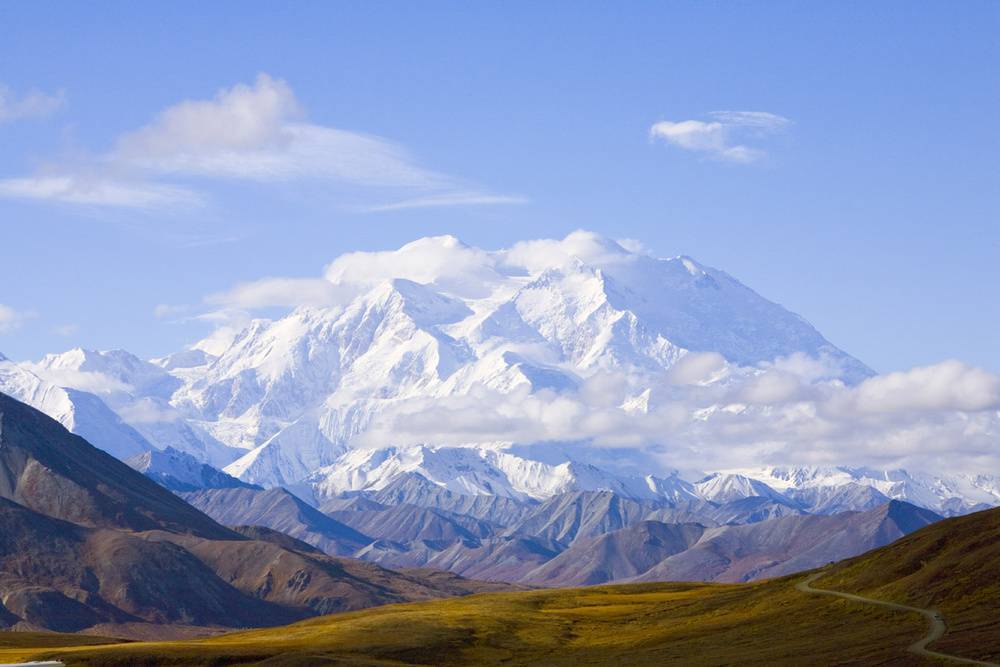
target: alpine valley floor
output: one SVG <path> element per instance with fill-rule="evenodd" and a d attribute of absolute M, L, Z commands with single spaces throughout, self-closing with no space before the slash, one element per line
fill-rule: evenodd
<path fill-rule="evenodd" d="M 226 635 L 198 641 L 154 642 L 99 646 L 17 648 L 0 651 L 0 658 L 8 660 L 60 659 L 68 666 L 181 665 L 596 665 L 607 664 L 762 665 L 791 664 L 860 665 L 910 665 L 944 663 L 908 652 L 908 647 L 928 633 L 927 621 L 919 614 L 797 590 L 797 585 L 809 579 L 815 587 L 940 611 L 948 630 L 930 649 L 991 665 L 1000 659 L 1000 510 L 989 510 L 932 524 L 890 545 L 815 572 L 747 584 L 657 583 L 475 595 L 463 598 L 393 605 L 311 619 L 288 626 Z"/>

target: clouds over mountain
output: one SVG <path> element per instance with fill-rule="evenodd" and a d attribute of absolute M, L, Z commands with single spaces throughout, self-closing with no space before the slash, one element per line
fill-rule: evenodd
<path fill-rule="evenodd" d="M 308 122 L 307 114 L 287 82 L 261 73 L 252 84 L 239 84 L 219 90 L 211 99 L 184 100 L 161 111 L 146 125 L 120 135 L 110 150 L 74 164 L 53 164 L 35 175 L 0 180 L 0 196 L 87 205 L 146 209 L 182 206 L 198 206 L 208 201 L 207 186 L 208 181 L 246 182 L 276 186 L 289 183 L 323 183 L 355 192 L 352 198 L 373 198 L 378 202 L 363 207 L 373 211 L 417 207 L 524 203 L 524 198 L 491 193 L 457 178 L 425 168 L 402 147 L 386 138 Z M 26 104 L 4 106 L 3 92 L 0 88 L 0 121 L 6 107 L 12 114 Z"/>
<path fill-rule="evenodd" d="M 836 380 L 813 381 L 771 369 L 727 367 L 724 377 L 703 376 L 703 384 L 683 387 L 654 386 L 649 408 L 637 411 L 621 409 L 635 393 L 635 380 L 622 373 L 591 379 L 605 391 L 594 392 L 587 382 L 576 391 L 501 392 L 484 388 L 459 396 L 411 399 L 397 403 L 381 415 L 378 426 L 357 439 L 354 445 L 372 447 L 430 442 L 455 445 L 496 441 L 535 442 L 572 442 L 601 447 L 641 447 L 661 457 L 666 467 L 715 469 L 792 461 L 801 464 L 858 464 L 926 470 L 959 467 L 970 472 L 1000 467 L 1000 401 L 979 396 L 973 404 L 956 404 L 954 395 L 941 395 L 932 401 L 924 400 L 922 381 L 945 382 L 955 379 L 967 389 L 1000 382 L 1000 377 L 951 361 L 894 374 L 895 381 L 911 383 L 911 389 L 869 400 L 888 382 L 884 376 L 876 376 L 853 387 Z"/>

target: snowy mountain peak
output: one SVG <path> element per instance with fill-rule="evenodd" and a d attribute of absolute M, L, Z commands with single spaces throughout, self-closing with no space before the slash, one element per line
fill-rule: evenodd
<path fill-rule="evenodd" d="M 696 483 L 694 487 L 700 496 L 708 500 L 723 503 L 750 497 L 761 497 L 781 501 L 787 500 L 785 496 L 761 481 L 739 474 L 714 473 Z"/>
<path fill-rule="evenodd" d="M 662 408 L 684 391 L 739 374 L 750 377 L 775 358 L 797 354 L 833 358 L 849 382 L 868 376 L 868 368 L 828 342 L 803 319 L 768 300 L 725 273 L 682 256 L 665 260 L 592 232 L 578 231 L 561 238 L 526 241 L 501 250 L 483 250 L 449 235 L 419 239 L 391 251 L 346 253 L 329 264 L 324 274 L 338 295 L 335 305 L 299 307 L 276 319 L 255 319 L 239 331 L 221 331 L 184 350 L 149 363 L 123 351 L 73 350 L 22 368 L 71 403 L 63 387 L 99 401 L 131 425 L 152 448 L 176 447 L 249 482 L 270 485 L 297 484 L 307 479 L 331 493 L 381 484 L 400 471 L 413 471 L 454 491 L 540 498 L 565 489 L 609 489 L 635 498 L 698 493 L 675 482 L 616 475 L 585 464 L 587 446 L 599 438 L 616 439 L 637 424 L 646 424 L 642 445 L 660 446 Z M 490 445 L 501 439 L 521 445 L 569 441 L 581 443 L 581 460 L 540 463 Z M 723 370 L 700 384 L 675 381 L 676 365 L 691 353 L 710 352 Z M 755 490 L 732 481 L 717 493 Z M 73 404 L 57 408 L 61 415 L 73 413 Z"/>
<path fill-rule="evenodd" d="M 689 274 L 695 277 L 700 277 L 706 275 L 706 271 L 696 262 L 691 258 L 683 255 L 676 258 L 687 270 Z"/>
<path fill-rule="evenodd" d="M 460 321 L 472 314 L 472 310 L 460 300 L 446 296 L 425 285 L 401 278 L 395 278 L 378 285 L 365 300 L 368 304 L 376 304 L 386 310 L 397 309 L 411 318 L 418 326 L 427 327 L 449 324 Z"/>

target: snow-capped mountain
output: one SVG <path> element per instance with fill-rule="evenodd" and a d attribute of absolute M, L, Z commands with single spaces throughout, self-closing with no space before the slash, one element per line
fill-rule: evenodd
<path fill-rule="evenodd" d="M 70 431 L 100 445 L 102 449 L 122 459 L 138 454 L 149 449 L 151 445 L 137 430 L 127 424 L 96 395 L 69 387 L 60 386 L 46 380 L 22 365 L 14 363 L 0 354 L 0 391 L 45 413 L 58 421 Z"/>
<path fill-rule="evenodd" d="M 423 238 L 392 252 L 346 254 L 332 263 L 324 274 L 338 296 L 325 306 L 300 307 L 276 319 L 257 319 L 232 336 L 213 336 L 177 353 L 146 362 L 125 351 L 72 350 L 31 363 L 0 362 L 0 389 L 39 408 L 122 459 L 152 449 L 175 448 L 248 483 L 289 487 L 316 501 L 351 492 L 381 490 L 403 475 L 416 475 L 450 493 L 539 500 L 570 491 L 609 491 L 636 500 L 727 503 L 744 498 L 760 498 L 817 513 L 866 508 L 898 498 L 945 513 L 1000 503 L 1000 484 L 992 477 L 944 477 L 849 468 L 737 470 L 715 475 L 693 484 L 660 468 L 649 468 L 629 447 L 636 438 L 666 446 L 666 430 L 687 395 L 711 390 L 724 397 L 682 417 L 694 421 L 752 412 L 766 414 L 789 374 L 753 388 L 758 404 L 748 407 L 739 382 L 755 378 L 779 359 L 809 358 L 812 372 L 840 387 L 851 386 L 873 375 L 865 365 L 831 344 L 803 318 L 762 297 L 727 274 L 683 256 L 659 259 L 590 233 L 577 232 L 562 240 L 528 242 L 495 252 L 469 247 L 452 237 Z M 534 456 L 516 446 L 568 445 L 559 455 Z M 586 444 L 600 435 L 608 448 L 599 462 Z"/>
<path fill-rule="evenodd" d="M 713 473 L 695 484 L 694 489 L 701 498 L 715 502 L 724 503 L 744 498 L 757 497 L 783 501 L 789 500 L 780 493 L 763 482 L 743 475 L 730 473 Z"/>
<path fill-rule="evenodd" d="M 223 445 L 170 404 L 170 399 L 184 384 L 183 376 L 169 372 L 160 366 L 143 360 L 124 350 L 99 351 L 76 348 L 63 353 L 46 355 L 38 363 L 25 365 L 33 374 L 77 394 L 83 392 L 90 402 L 98 401 L 109 407 L 137 431 L 148 443 L 144 449 L 170 447 L 190 454 L 199 460 L 221 467 L 234 460 L 240 453 Z"/>
<path fill-rule="evenodd" d="M 813 511 L 832 512 L 843 508 L 860 509 L 882 504 L 886 499 L 901 500 L 948 515 L 1000 505 L 1000 477 L 991 475 L 939 475 L 901 470 L 879 470 L 841 466 L 833 467 L 766 467 L 736 471 L 732 473 L 764 484 Z"/>
<path fill-rule="evenodd" d="M 280 320 L 254 320 L 218 358 L 203 358 L 205 366 L 184 369 L 184 385 L 174 393 L 170 404 L 218 441 L 247 452 L 227 470 L 248 481 L 269 485 L 294 483 L 335 462 L 357 438 L 387 427 L 389 417 L 417 401 L 437 401 L 488 391 L 502 394 L 570 391 L 601 373 L 620 372 L 636 384 L 636 396 L 657 382 L 691 350 L 717 352 L 734 364 L 751 364 L 797 353 L 825 357 L 841 367 L 844 380 L 857 380 L 871 373 L 864 365 L 830 344 L 802 318 L 763 298 L 728 275 L 684 257 L 656 259 L 591 234 L 579 233 L 562 242 L 581 249 L 571 256 L 513 250 L 490 253 L 468 247 L 451 237 L 425 238 L 388 255 L 385 264 L 414 265 L 413 257 L 451 255 L 457 262 L 476 262 L 476 284 L 449 282 L 448 266 L 421 274 L 422 282 L 400 277 L 359 285 L 351 272 L 332 266 L 327 275 L 331 282 L 356 291 L 356 297 L 329 307 L 299 308 Z M 395 446 L 394 429 L 381 444 Z"/>

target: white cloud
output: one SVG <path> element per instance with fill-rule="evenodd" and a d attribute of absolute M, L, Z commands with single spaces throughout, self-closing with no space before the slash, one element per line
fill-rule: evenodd
<path fill-rule="evenodd" d="M 738 142 L 742 137 L 753 136 L 759 137 L 779 131 L 789 124 L 788 119 L 768 112 L 736 111 L 722 111 L 710 113 L 711 121 L 694 120 L 673 121 L 665 120 L 655 123 L 650 130 L 651 138 L 661 140 L 682 149 L 703 154 L 714 159 L 737 163 L 750 163 L 760 159 L 766 155 L 765 151 Z"/>
<path fill-rule="evenodd" d="M 409 199 L 389 204 L 376 205 L 365 209 L 371 212 L 376 212 L 437 207 L 468 206 L 497 205 L 516 205 L 528 203 L 528 199 L 520 196 L 513 196 L 493 195 L 475 192 L 457 192 L 438 195 L 431 195 Z"/>
<path fill-rule="evenodd" d="M 22 365 L 52 384 L 62 387 L 70 388 L 97 394 L 111 394 L 121 392 L 130 392 L 133 388 L 129 385 L 105 373 L 72 369 L 48 368 L 33 363 L 27 362 Z"/>
<path fill-rule="evenodd" d="M 52 329 L 53 333 L 61 336 L 68 337 L 76 334 L 80 328 L 78 324 L 72 323 L 66 323 L 68 324 L 58 325 Z"/>
<path fill-rule="evenodd" d="M 782 129 L 791 122 L 786 118 L 769 112 L 749 111 L 716 111 L 710 113 L 709 116 L 730 127 L 739 127 L 758 128 L 771 131 Z"/>
<path fill-rule="evenodd" d="M 202 197 L 192 190 L 170 185 L 140 182 L 132 180 L 116 180 L 103 176 L 90 178 L 76 174 L 19 178 L 0 180 L 0 197 L 16 199 L 43 200 L 69 204 L 119 207 L 137 209 L 147 209 L 180 206 L 196 206 L 202 203 Z"/>
<path fill-rule="evenodd" d="M 407 244 L 395 250 L 346 253 L 334 259 L 325 269 L 322 278 L 270 277 L 243 284 L 206 296 L 206 303 L 233 309 L 246 310 L 275 306 L 328 305 L 345 303 L 361 292 L 387 280 L 400 278 L 423 284 L 431 284 L 445 293 L 471 298 L 487 296 L 497 286 L 508 283 L 509 274 L 529 275 L 556 263 L 566 263 L 578 260 L 603 266 L 630 261 L 636 257 L 617 243 L 587 231 L 574 231 L 563 239 L 520 242 L 509 249 L 490 252 L 469 246 L 452 236 L 426 237 Z"/>
<path fill-rule="evenodd" d="M 846 407 L 861 413 L 882 413 L 916 411 L 965 411 L 1000 410 L 1000 377 L 983 370 L 956 360 L 950 360 L 935 365 L 915 368 L 905 372 L 896 372 L 871 378 L 863 382 L 849 393 L 850 405 Z"/>
<path fill-rule="evenodd" d="M 680 385 L 693 385 L 713 382 L 719 379 L 726 373 L 728 365 L 725 359 L 720 354 L 713 352 L 690 352 L 678 360 L 669 371 L 667 377 L 670 382 Z"/>
<path fill-rule="evenodd" d="M 562 265 L 577 260 L 593 265 L 605 266 L 611 264 L 634 261 L 635 255 L 616 242 L 589 231 L 578 230 L 568 234 L 564 239 L 544 239 L 519 242 L 506 251 L 501 252 L 505 264 L 535 273 L 553 265 Z"/>
<path fill-rule="evenodd" d="M 151 123 L 119 138 L 115 150 L 107 157 L 110 161 L 160 173 L 272 182 L 305 179 L 325 179 L 367 186 L 411 188 L 448 186 L 448 179 L 417 166 L 403 148 L 381 138 L 335 128 L 299 122 L 305 115 L 289 84 L 261 73 L 252 86 L 241 84 L 219 91 L 212 100 L 189 100 L 174 105 L 159 113 Z"/>
<path fill-rule="evenodd" d="M 157 319 L 162 319 L 182 315 L 190 310 L 189 306 L 181 304 L 159 304 L 155 306 L 153 313 Z"/>
<path fill-rule="evenodd" d="M 137 208 L 157 208 L 170 205 L 203 203 L 204 197 L 189 184 L 193 181 L 221 180 L 276 184 L 295 182 L 317 182 L 357 189 L 364 199 L 396 199 L 394 203 L 369 205 L 363 209 L 388 211 L 415 208 L 524 203 L 523 198 L 485 193 L 470 189 L 457 180 L 419 165 L 402 146 L 377 136 L 307 122 L 301 105 L 286 82 L 261 73 L 252 85 L 240 84 L 220 90 L 209 100 L 185 100 L 160 111 L 149 124 L 120 136 L 110 151 L 85 163 L 82 170 L 76 167 L 50 168 L 42 175 L 0 181 L 0 196 L 80 204 Z M 188 186 L 177 185 L 176 179 L 183 179 Z"/>
<path fill-rule="evenodd" d="M 20 96 L 16 94 L 7 86 L 0 84 L 0 124 L 25 119 L 43 118 L 52 114 L 62 107 L 65 101 L 64 95 L 61 91 L 55 94 L 49 94 L 34 90 Z"/>
<path fill-rule="evenodd" d="M 212 100 L 190 100 L 181 102 L 160 112 L 151 123 L 120 138 L 113 154 L 124 160 L 136 160 L 142 163 L 176 159 L 188 155 L 201 155 L 278 148 L 289 142 L 283 130 L 288 121 L 301 115 L 300 106 L 288 84 L 261 73 L 253 86 L 239 84 L 229 89 L 220 90 Z"/>
<path fill-rule="evenodd" d="M 205 298 L 207 303 L 233 308 L 248 309 L 271 307 L 328 306 L 346 302 L 358 292 L 345 286 L 336 285 L 322 278 L 265 278 L 257 281 L 239 284 L 229 290 L 213 294 Z"/>
<path fill-rule="evenodd" d="M 167 403 L 162 402 L 149 398 L 143 398 L 117 407 L 116 411 L 123 420 L 130 424 L 161 424 L 165 422 L 174 422 L 183 420 L 183 415 Z"/>
<path fill-rule="evenodd" d="M 375 427 L 358 438 L 354 446 L 371 447 L 393 444 L 435 443 L 461 445 L 507 441 L 522 443 L 570 442 L 599 447 L 637 447 L 662 457 L 666 468 L 722 469 L 775 464 L 826 464 L 907 467 L 915 470 L 994 471 L 1000 468 L 1000 376 L 953 361 L 875 378 L 852 388 L 834 380 L 809 380 L 778 369 L 738 369 L 695 384 L 654 387 L 647 409 L 623 409 L 635 392 L 634 378 L 607 372 L 586 381 L 578 391 L 530 393 L 522 387 L 508 393 L 477 387 L 467 395 L 396 400 L 380 414 Z M 689 355 L 691 380 L 701 375 L 693 366 L 714 367 L 710 355 Z"/>
<path fill-rule="evenodd" d="M 441 236 L 424 238 L 407 244 L 397 250 L 378 252 L 355 252 L 342 255 L 329 264 L 325 271 L 325 278 L 329 281 L 341 285 L 371 286 L 392 278 L 401 278 L 424 284 L 433 284 L 455 294 L 470 296 L 483 295 L 482 290 L 488 290 L 490 285 L 501 280 L 496 268 L 497 260 L 493 254 L 465 245 L 455 237 Z"/>
<path fill-rule="evenodd" d="M 8 332 L 18 328 L 26 321 L 34 318 L 38 315 L 32 311 L 18 311 L 10 307 L 0 303 L 0 333 Z"/>

